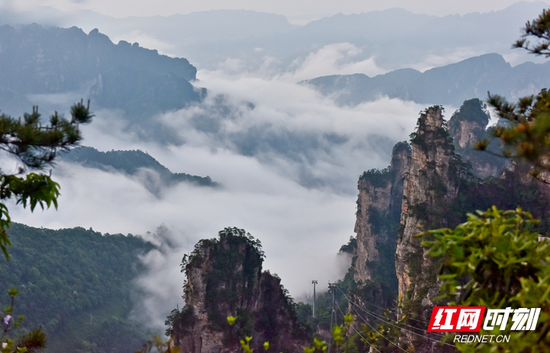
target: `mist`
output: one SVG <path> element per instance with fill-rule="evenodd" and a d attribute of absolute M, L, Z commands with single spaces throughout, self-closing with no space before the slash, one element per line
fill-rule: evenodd
<path fill-rule="evenodd" d="M 191 251 L 199 239 L 216 237 L 218 231 L 226 227 L 243 228 L 261 241 L 267 257 L 263 268 L 281 276 L 283 284 L 294 297 L 303 298 L 311 292 L 311 279 L 317 279 L 321 285 L 342 278 L 350 263 L 337 255 L 338 250 L 353 235 L 357 179 L 364 170 L 385 167 L 389 164 L 391 149 L 395 142 L 407 139 L 415 125 L 418 114 L 424 107 L 414 103 L 381 97 L 378 101 L 351 107 L 339 107 L 329 98 L 323 97 L 309 87 L 295 83 L 293 77 L 260 78 L 249 75 L 238 76 L 221 72 L 199 71 L 200 84 L 210 89 L 206 101 L 189 108 L 157 116 L 155 120 L 177 132 L 184 143 L 171 145 L 142 141 L 117 119 L 115 111 L 99 110 L 91 125 L 83 127 L 84 143 L 100 150 L 123 149 L 142 149 L 173 171 L 210 177 L 222 185 L 217 188 L 200 187 L 185 183 L 160 187 L 157 196 L 146 189 L 139 173 L 133 176 L 89 168 L 62 161 L 57 163 L 52 176 L 61 186 L 60 209 L 30 212 L 15 206 L 10 207 L 13 221 L 55 229 L 80 226 L 102 232 L 140 235 L 159 246 L 143 259 L 148 268 L 147 274 L 138 280 L 140 307 L 146 308 L 138 314 L 159 328 L 163 325 L 165 316 L 178 305 L 182 306 L 182 285 L 184 278 L 178 266 L 183 254 Z"/>
<path fill-rule="evenodd" d="M 58 210 L 37 210 L 33 213 L 13 204 L 8 205 L 13 221 L 35 226 L 55 229 L 81 226 L 105 233 L 132 233 L 154 243 L 158 247 L 142 258 L 147 268 L 146 274 L 136 280 L 136 316 L 161 329 L 170 310 L 183 305 L 182 286 L 184 279 L 179 264 L 183 255 L 190 252 L 199 239 L 217 237 L 218 231 L 226 227 L 243 228 L 261 241 L 266 255 L 263 269 L 278 274 L 294 298 L 306 298 L 312 290 L 311 280 L 318 280 L 321 291 L 329 281 L 341 279 L 349 267 L 349 259 L 336 254 L 354 233 L 358 177 L 367 169 L 388 167 L 394 143 L 408 139 L 415 126 L 419 112 L 428 106 L 380 96 L 376 101 L 352 106 L 337 105 L 331 96 L 325 97 L 300 81 L 325 75 L 363 73 L 372 76 L 406 65 L 421 70 L 457 61 L 481 53 L 480 44 L 436 51 L 429 47 L 401 48 L 399 54 L 363 41 L 343 40 L 292 43 L 292 50 L 277 54 L 280 46 L 288 44 L 279 38 L 261 46 L 262 38 L 235 38 L 225 47 L 214 40 L 204 45 L 184 45 L 169 36 L 138 29 L 123 28 L 111 31 L 116 39 L 135 40 L 168 54 L 188 57 L 199 69 L 195 86 L 208 88 L 207 99 L 181 110 L 168 112 L 152 117 L 154 123 L 171 131 L 178 138 L 173 141 L 142 140 L 138 131 L 121 118 L 120 111 L 91 108 L 95 115 L 92 125 L 82 127 L 84 138 L 83 144 L 103 151 L 139 149 L 148 153 L 173 172 L 210 177 L 221 186 L 217 188 L 200 187 L 186 183 L 170 186 L 158 184 L 155 195 L 145 187 L 144 177 L 151 181 L 152 170 L 132 175 L 84 167 L 59 160 L 51 175 L 61 186 Z M 42 113 L 68 106 L 87 93 L 83 91 L 29 96 L 29 100 L 40 104 Z M 51 24 L 69 21 L 52 15 Z M 458 107 L 446 106 L 447 118 Z M 247 50 L 244 56 L 234 54 L 243 48 Z M 514 59 L 520 62 L 525 58 L 518 54 Z M 217 48 L 221 51 L 209 57 Z"/>
<path fill-rule="evenodd" d="M 403 3 L 397 8 L 362 10 L 341 13 L 342 11 L 330 12 L 300 24 L 291 24 L 286 16 L 276 13 L 257 12 L 250 10 L 213 10 L 190 13 L 173 11 L 170 15 L 161 16 L 150 12 L 144 17 L 115 16 L 92 9 L 65 6 L 51 7 L 14 6 L 8 2 L 0 2 L 0 24 L 18 24 L 35 22 L 46 26 L 79 27 L 88 32 L 96 28 L 110 37 L 114 43 L 123 40 L 156 50 L 170 56 L 184 57 L 200 69 L 226 69 L 228 65 L 239 65 L 241 69 L 258 73 L 268 67 L 272 75 L 291 72 L 314 53 L 327 53 L 327 48 L 354 45 L 353 54 L 347 59 L 348 69 L 320 74 L 382 73 L 372 69 L 373 65 L 382 68 L 384 72 L 409 67 L 422 71 L 470 57 L 495 52 L 505 56 L 512 65 L 540 60 L 524 52 L 512 50 L 511 43 L 517 39 L 526 20 L 535 18 L 548 2 L 522 2 L 514 4 L 510 3 L 491 6 L 498 11 L 477 13 L 475 7 L 467 6 L 468 11 L 460 11 L 461 15 L 446 14 L 428 15 L 419 12 L 420 5 L 415 2 L 413 11 Z M 316 66 L 307 65 L 312 75 L 318 75 Z M 317 76 L 305 77 L 301 79 L 311 79 Z"/>

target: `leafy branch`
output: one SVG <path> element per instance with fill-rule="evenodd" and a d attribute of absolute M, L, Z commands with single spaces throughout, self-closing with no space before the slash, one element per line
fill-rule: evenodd
<path fill-rule="evenodd" d="M 550 58 L 549 40 L 550 42 L 550 10 L 543 10 L 542 14 L 535 20 L 527 22 L 523 30 L 524 34 L 522 36 L 523 38 L 516 41 L 513 46 L 515 48 L 522 48 L 536 55 L 543 55 Z M 527 40 L 526 36 L 533 36 L 539 39 L 543 40 L 532 46 Z"/>
<path fill-rule="evenodd" d="M 17 204 L 21 204 L 25 209 L 28 205 L 33 212 L 37 205 L 44 209 L 53 205 L 57 210 L 60 185 L 52 180 L 50 174 L 28 172 L 28 170 L 42 170 L 46 165 L 51 165 L 59 152 L 68 150 L 73 147 L 77 146 L 82 137 L 79 128 L 80 124 L 89 124 L 93 116 L 89 108 L 89 100 L 86 106 L 82 101 L 71 106 L 71 119 L 66 119 L 55 112 L 49 119 L 49 124 L 42 125 L 41 117 L 36 106 L 34 106 L 31 114 L 25 113 L 22 119 L 16 119 L 4 114 L 0 115 L 0 149 L 16 157 L 23 164 L 15 174 L 0 173 L 0 248 L 9 261 L 9 255 L 7 249 L 11 244 L 8 238 L 7 231 L 11 222 L 7 206 L 3 201 L 14 197 Z"/>

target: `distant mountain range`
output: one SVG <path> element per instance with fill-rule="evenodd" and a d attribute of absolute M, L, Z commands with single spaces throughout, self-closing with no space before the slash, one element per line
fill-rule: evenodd
<path fill-rule="evenodd" d="M 12 23 L 39 20 L 48 25 L 56 24 L 69 25 L 79 22 L 89 27 L 100 25 L 114 35 L 140 36 L 149 38 L 173 53 L 192 58 L 205 67 L 216 67 L 229 58 L 234 58 L 252 70 L 257 66 L 269 64 L 282 70 L 292 70 L 311 54 L 327 45 L 346 42 L 357 46 L 358 51 L 343 61 L 361 61 L 374 56 L 377 66 L 385 69 L 426 66 L 440 66 L 455 57 L 454 63 L 471 55 L 494 51 L 502 55 L 510 50 L 510 44 L 518 37 L 519 29 L 525 21 L 536 16 L 546 4 L 521 2 L 501 11 L 441 17 L 416 14 L 400 9 L 395 9 L 348 15 L 340 14 L 314 21 L 302 26 L 292 26 L 283 16 L 249 11 L 210 11 L 181 15 L 117 19 L 87 11 L 75 17 L 50 8 L 24 13 L 1 11 L 0 23 Z M 0 109 L 8 114 L 19 115 L 38 101 L 42 110 L 59 109 L 59 105 L 51 105 L 44 95 L 73 93 L 75 97 L 91 98 L 93 111 L 104 108 L 121 110 L 127 121 L 140 127 L 137 131 L 139 135 L 179 143 L 171 132 L 152 121 L 151 117 L 159 113 L 179 109 L 202 100 L 207 90 L 192 87 L 198 70 L 185 59 L 168 57 L 125 41 L 113 44 L 109 38 L 95 29 L 88 34 L 77 28 L 63 29 L 33 25 L 0 26 Z M 485 99 L 487 90 L 513 97 L 536 92 L 547 79 L 548 68 L 529 64 L 512 67 L 496 54 L 467 60 L 423 73 L 412 69 L 403 69 L 370 78 L 359 72 L 355 75 L 323 77 L 306 81 L 325 94 L 334 95 L 340 104 L 357 104 L 381 94 L 422 103 L 440 103 L 458 106 L 465 100 L 476 97 Z M 525 55 L 516 49 L 515 55 Z"/>
<path fill-rule="evenodd" d="M 392 70 L 409 67 L 424 69 L 443 65 L 478 55 L 494 52 L 512 57 L 519 62 L 533 59 L 524 53 L 511 49 L 511 45 L 517 38 L 526 21 L 537 17 L 548 4 L 541 2 L 520 2 L 503 10 L 486 13 L 474 13 L 463 15 L 434 16 L 413 13 L 399 8 L 356 14 L 339 14 L 313 21 L 303 26 L 286 27 L 282 26 L 277 30 L 268 31 L 262 26 L 250 26 L 251 31 L 266 34 L 244 38 L 237 36 L 221 40 L 204 40 L 193 43 L 185 38 L 193 38 L 203 27 L 198 27 L 178 40 L 170 37 L 170 27 L 159 26 L 159 30 L 154 33 L 142 27 L 144 33 L 150 33 L 161 41 L 172 45 L 168 50 L 177 55 L 183 55 L 199 67 L 211 69 L 222 68 L 227 57 L 238 59 L 243 65 L 251 70 L 264 67 L 269 57 L 269 68 L 273 70 L 292 71 L 310 55 L 328 45 L 339 43 L 349 43 L 357 46 L 357 51 L 343 58 L 341 64 L 374 58 L 377 66 L 385 70 Z M 213 18 L 219 17 L 215 10 L 206 14 Z M 224 31 L 231 33 L 229 20 Z"/>
<path fill-rule="evenodd" d="M 272 34 L 289 32 L 294 28 L 283 15 L 244 10 L 217 10 L 196 12 L 187 14 L 176 14 L 168 16 L 134 17 L 117 18 L 90 11 L 81 12 L 76 15 L 67 13 L 48 7 L 43 7 L 38 10 L 23 12 L 14 12 L 6 9 L 0 13 L 0 24 L 23 24 L 35 22 L 48 26 L 70 27 L 75 26 L 90 30 L 101 24 L 100 32 L 105 33 L 112 33 L 113 31 L 130 33 L 136 30 L 145 33 L 151 34 L 165 42 L 172 42 L 176 40 L 185 45 L 190 44 L 228 40 L 242 39 L 267 36 Z"/>
<path fill-rule="evenodd" d="M 472 98 L 487 99 L 487 92 L 502 95 L 511 99 L 537 93 L 543 88 L 547 87 L 550 80 L 550 62 L 543 64 L 526 63 L 513 67 L 499 54 L 488 54 L 475 57 L 453 64 L 421 72 L 413 69 L 401 69 L 373 77 L 362 74 L 325 76 L 302 82 L 313 87 L 324 95 L 332 97 L 339 105 L 355 105 L 365 102 L 374 101 L 383 96 L 411 101 L 421 104 L 443 104 L 458 107 L 466 100 Z"/>
<path fill-rule="evenodd" d="M 535 18 L 548 4 L 544 2 L 520 2 L 503 10 L 486 13 L 474 13 L 463 15 L 433 16 L 414 13 L 398 8 L 357 14 L 339 14 L 313 21 L 303 26 L 291 25 L 284 16 L 243 10 L 223 10 L 199 12 L 183 15 L 115 18 L 88 11 L 77 13 L 66 13 L 43 6 L 27 12 L 15 12 L 4 8 L 0 14 L 0 24 L 26 24 L 35 22 L 49 26 L 54 25 L 65 27 L 77 26 L 87 31 L 97 27 L 112 38 L 119 38 L 138 42 L 147 47 L 153 47 L 171 55 L 185 57 L 200 68 L 216 69 L 229 57 L 239 60 L 251 70 L 264 66 L 267 58 L 271 58 L 270 65 L 284 71 L 291 70 L 311 53 L 333 43 L 351 43 L 359 49 L 349 60 L 359 61 L 372 57 L 376 58 L 376 64 L 385 70 L 393 70 L 407 67 L 424 68 L 439 66 L 473 56 L 494 52 L 504 55 L 513 54 L 521 62 L 527 58 L 526 54 L 512 50 L 510 46 L 518 37 L 520 28 L 529 20 Z"/>
<path fill-rule="evenodd" d="M 6 25 L 0 27 L 0 99 L 3 112 L 16 115 L 29 110 L 34 102 L 29 96 L 60 94 L 71 92 L 78 92 L 82 98 L 90 98 L 93 102 L 92 110 L 100 108 L 120 109 L 131 123 L 141 123 L 150 116 L 166 111 L 180 109 L 192 102 L 199 102 L 205 94 L 205 90 L 195 89 L 190 81 L 196 80 L 196 68 L 183 58 L 171 58 L 160 54 L 155 50 L 144 49 L 136 43 L 132 44 L 121 40 L 116 46 L 107 36 L 102 34 L 96 29 L 86 35 L 81 29 L 74 27 L 66 29 L 54 27 L 45 28 L 36 24 L 14 27 Z"/>

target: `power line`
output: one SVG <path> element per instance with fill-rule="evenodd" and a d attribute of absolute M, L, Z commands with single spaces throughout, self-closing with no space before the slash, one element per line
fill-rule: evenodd
<path fill-rule="evenodd" d="M 384 336 L 384 335 L 380 333 L 380 336 L 390 343 L 394 345 L 397 348 L 403 351 L 404 352 L 408 352 L 402 348 L 397 344 L 393 342 L 388 338 Z M 372 332 L 377 332 L 377 330 L 367 322 L 369 321 L 364 318 L 354 309 L 358 317 L 362 319 L 365 323 L 367 325 L 374 331 Z M 343 295 L 351 302 L 347 296 L 338 286 L 333 286 L 337 288 L 338 288 Z M 339 310 L 341 311 L 340 307 Z M 338 306 L 339 308 L 339 303 Z"/>
<path fill-rule="evenodd" d="M 439 343 L 455 348 L 455 346 L 430 337 L 407 329 L 400 326 L 394 323 L 388 321 L 373 313 L 369 313 L 366 309 L 361 308 L 361 306 L 350 300 L 348 296 L 340 289 L 340 291 L 348 300 L 351 304 L 357 307 L 362 310 L 368 315 L 374 316 L 375 318 L 388 324 L 398 328 L 398 329 L 406 331 L 420 337 Z M 418 328 L 414 328 L 417 329 L 418 331 Z M 413 326 L 408 326 L 411 327 Z"/>
<path fill-rule="evenodd" d="M 385 318 L 378 314 L 374 312 L 362 307 L 358 304 L 354 302 L 348 297 L 347 297 L 345 293 L 340 289 L 341 293 L 347 298 L 349 302 L 355 305 L 360 309 L 365 312 L 365 313 L 370 314 L 378 319 L 387 323 L 392 324 L 392 323 L 385 320 Z M 397 322 L 394 324 L 403 326 L 408 327 L 415 330 L 421 331 L 426 334 L 430 334 L 432 333 L 428 333 L 423 329 L 402 323 L 397 324 Z M 444 334 L 434 332 L 433 334 L 436 335 L 440 336 L 442 338 L 446 335 Z"/>
<path fill-rule="evenodd" d="M 381 321 L 398 328 L 398 329 L 406 331 L 412 334 L 432 341 L 452 347 L 456 347 L 455 346 L 430 337 L 410 330 L 400 326 L 396 324 L 389 321 L 385 320 L 380 317 L 373 314 L 368 314 L 370 313 L 366 312 L 367 314 L 372 316 L 376 318 Z M 351 303 L 361 309 L 358 305 L 352 302 Z M 414 328 L 417 329 L 419 328 Z"/>
<path fill-rule="evenodd" d="M 385 310 L 389 310 L 392 311 L 396 309 L 392 308 L 387 308 L 381 307 L 373 303 L 369 302 L 365 300 L 363 302 L 366 304 L 373 306 L 379 309 Z M 430 323 L 424 322 L 426 321 L 416 319 L 408 318 L 408 320 L 410 320 L 414 321 L 428 325 Z"/>
<path fill-rule="evenodd" d="M 363 302 L 367 304 L 383 310 L 388 310 L 393 311 L 397 309 L 391 308 L 387 308 L 381 307 L 375 304 L 365 300 Z M 408 318 L 408 320 L 416 321 L 427 325 L 429 324 L 425 321 L 416 319 Z"/>
<path fill-rule="evenodd" d="M 366 343 L 369 341 L 363 336 L 361 334 L 353 325 L 350 325 L 350 326 L 364 341 Z M 369 344 L 369 346 L 378 352 L 381 353 L 381 351 L 371 344 Z M 342 316 L 346 316 L 345 315 L 339 306 L 339 304 L 337 304 L 337 306 L 339 310 L 342 315 Z"/>
<path fill-rule="evenodd" d="M 401 347 L 397 344 L 393 342 L 388 338 L 384 336 L 384 335 L 380 333 L 380 336 L 393 345 L 397 348 L 404 352 L 408 352 L 406 350 Z M 353 307 L 352 309 L 356 311 L 357 316 L 363 320 L 367 326 L 373 330 L 373 332 L 377 332 L 377 331 L 373 326 L 368 323 L 368 320 L 367 320 L 360 315 Z"/>

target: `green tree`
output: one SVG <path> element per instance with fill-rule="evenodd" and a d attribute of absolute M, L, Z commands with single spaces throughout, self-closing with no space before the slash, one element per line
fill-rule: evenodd
<path fill-rule="evenodd" d="M 0 115 L 0 149 L 15 157 L 19 163 L 18 170 L 14 173 L 5 173 L 0 170 L 0 246 L 6 258 L 10 259 L 7 249 L 11 244 L 6 233 L 11 221 L 5 201 L 12 198 L 25 208 L 29 206 L 32 212 L 38 204 L 43 209 L 52 205 L 57 208 L 57 198 L 59 194 L 59 185 L 51 179 L 50 175 L 44 171 L 45 167 L 52 164 L 59 152 L 77 146 L 82 137 L 78 125 L 90 123 L 93 116 L 89 109 L 89 100 L 86 106 L 82 101 L 71 106 L 71 118 L 67 119 L 55 113 L 49 118 L 49 122 L 44 125 L 37 107 L 33 107 L 32 114 L 25 113 L 22 119 L 16 119 L 4 114 Z"/>
<path fill-rule="evenodd" d="M 543 181 L 548 182 L 548 176 L 540 175 L 541 171 L 550 171 L 550 92 L 546 89 L 542 89 L 539 94 L 520 98 L 517 103 L 511 103 L 501 96 L 489 94 L 488 103 L 494 107 L 499 117 L 506 120 L 508 124 L 497 126 L 493 131 L 494 137 L 501 138 L 503 145 L 503 156 L 527 161 L 534 166 L 531 174 Z M 517 48 L 523 48 L 536 55 L 550 57 L 550 10 L 543 10 L 542 14 L 532 22 L 528 21 L 523 29 L 523 37 L 513 45 Z M 477 143 L 477 149 L 482 150 L 486 149 L 490 141 L 486 140 Z M 526 37 L 535 37 L 537 41 L 533 46 Z"/>
<path fill-rule="evenodd" d="M 524 33 L 521 39 L 517 40 L 513 47 L 519 48 L 523 48 L 536 55 L 543 55 L 550 58 L 550 51 L 549 47 L 550 37 L 550 9 L 548 10 L 544 10 L 538 18 L 532 21 L 528 21 L 523 29 Z M 528 36 L 536 37 L 538 41 L 534 46 L 526 40 Z"/>
<path fill-rule="evenodd" d="M 536 329 L 532 331 L 511 331 L 510 323 L 503 332 L 496 328 L 493 332 L 482 329 L 480 334 L 511 334 L 511 342 L 473 345 L 469 344 L 456 344 L 462 352 L 535 352 L 546 351 L 550 344 L 550 277 L 550 241 L 539 241 L 539 235 L 532 231 L 532 225 L 538 222 L 528 213 L 519 208 L 514 211 L 501 211 L 494 207 L 484 212 L 478 211 L 477 214 L 468 214 L 468 221 L 452 229 L 442 229 L 431 231 L 424 235 L 423 246 L 430 247 L 429 254 L 435 257 L 442 257 L 443 262 L 438 277 L 442 282 L 440 299 L 448 300 L 450 305 L 473 306 L 485 306 L 490 309 L 521 308 L 542 308 Z"/>

